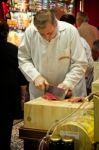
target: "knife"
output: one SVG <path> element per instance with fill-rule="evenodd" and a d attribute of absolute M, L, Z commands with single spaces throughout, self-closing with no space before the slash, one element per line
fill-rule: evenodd
<path fill-rule="evenodd" d="M 66 93 L 64 92 L 66 91 L 62 89 L 57 87 L 58 86 L 48 85 L 50 86 L 45 89 L 45 93 L 44 94 L 46 98 L 46 95 L 49 96 L 49 99 L 53 98 L 51 99 L 55 100 L 56 97 L 56 100 L 61 100 L 65 99 Z M 43 95 L 43 97 L 44 97 L 44 96 Z"/>

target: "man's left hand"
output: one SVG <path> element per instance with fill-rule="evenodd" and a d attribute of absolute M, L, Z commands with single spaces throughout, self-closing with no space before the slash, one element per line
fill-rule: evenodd
<path fill-rule="evenodd" d="M 60 88 L 64 90 L 65 90 L 66 97 L 71 97 L 72 95 L 72 90 L 68 87 L 65 85 L 67 84 L 61 83 L 58 85 L 58 88 Z"/>

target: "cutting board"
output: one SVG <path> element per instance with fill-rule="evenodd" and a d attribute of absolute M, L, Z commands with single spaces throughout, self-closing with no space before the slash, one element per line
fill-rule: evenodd
<path fill-rule="evenodd" d="M 29 101 L 24 104 L 24 127 L 29 128 L 47 130 L 55 123 L 61 119 L 67 116 L 71 113 L 81 105 L 81 102 L 77 103 L 74 103 L 68 102 L 65 100 L 57 101 L 53 101 L 44 99 L 41 97 L 38 98 L 30 101 Z M 93 105 L 89 106 L 88 105 L 88 109 L 93 107 Z M 86 102 L 85 105 L 86 105 L 90 102 Z M 84 109 L 84 107 L 81 107 L 81 109 Z"/>

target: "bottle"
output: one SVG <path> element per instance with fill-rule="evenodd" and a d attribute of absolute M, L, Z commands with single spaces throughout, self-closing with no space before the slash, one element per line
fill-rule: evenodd
<path fill-rule="evenodd" d="M 64 137 L 63 139 L 62 137 L 61 144 L 61 149 L 64 150 L 74 150 L 74 140 L 72 138 L 68 137 Z"/>
<path fill-rule="evenodd" d="M 49 144 L 49 150 L 60 150 L 62 148 L 60 147 L 61 141 L 61 137 L 59 136 L 53 136 L 55 137 L 50 137 Z"/>

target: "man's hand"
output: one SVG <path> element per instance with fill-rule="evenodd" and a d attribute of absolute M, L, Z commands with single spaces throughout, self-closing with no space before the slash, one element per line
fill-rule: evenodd
<path fill-rule="evenodd" d="M 58 88 L 60 88 L 64 90 L 65 90 L 66 97 L 71 97 L 72 95 L 72 90 L 68 87 L 65 85 L 67 84 L 61 83 L 58 85 Z"/>
<path fill-rule="evenodd" d="M 42 90 L 46 90 L 44 89 L 46 88 L 50 85 L 49 84 L 45 78 L 40 75 L 34 80 L 34 82 L 35 86 L 40 89 Z"/>

